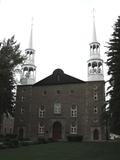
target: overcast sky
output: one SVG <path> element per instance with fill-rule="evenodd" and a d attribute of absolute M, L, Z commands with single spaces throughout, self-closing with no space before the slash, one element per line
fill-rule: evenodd
<path fill-rule="evenodd" d="M 87 80 L 87 61 L 89 58 L 89 43 L 92 42 L 92 11 L 95 7 L 96 30 L 98 43 L 99 41 L 101 45 L 101 56 L 106 62 L 105 50 L 107 49 L 104 47 L 109 40 L 110 36 L 113 31 L 112 27 L 117 18 L 120 14 L 120 0 L 0 0 L 0 40 L 9 38 L 14 34 L 17 42 L 21 44 L 21 48 L 22 52 L 28 47 L 31 25 L 31 21 L 32 17 L 34 18 L 33 35 L 33 48 L 36 50 L 35 61 L 37 68 L 37 81 L 51 74 L 57 68 L 63 69 L 65 73 L 73 76 L 83 80 Z M 106 71 L 105 67 L 105 79 L 107 78 Z"/>

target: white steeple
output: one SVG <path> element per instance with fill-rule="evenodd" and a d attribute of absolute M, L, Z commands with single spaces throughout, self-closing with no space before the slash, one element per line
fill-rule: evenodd
<path fill-rule="evenodd" d="M 33 48 L 33 22 L 31 25 L 31 29 L 29 42 L 28 47 L 25 51 L 26 55 L 27 58 L 25 62 L 22 66 L 22 69 L 21 82 L 22 85 L 27 85 L 34 84 L 36 79 L 36 67 L 34 63 L 34 59 L 35 51 Z"/>
<path fill-rule="evenodd" d="M 90 44 L 90 59 L 88 61 L 88 81 L 99 81 L 104 80 L 103 71 L 103 61 L 100 57 L 100 44 L 97 40 L 96 31 L 95 23 L 94 8 L 93 11 L 93 31 L 92 42 Z"/>
<path fill-rule="evenodd" d="M 30 37 L 29 41 L 28 48 L 32 49 L 33 47 L 33 20 L 32 18 L 31 30 Z"/>
<path fill-rule="evenodd" d="M 97 42 L 96 29 L 95 25 L 95 21 L 94 8 L 93 10 L 93 33 L 92 42 Z"/>

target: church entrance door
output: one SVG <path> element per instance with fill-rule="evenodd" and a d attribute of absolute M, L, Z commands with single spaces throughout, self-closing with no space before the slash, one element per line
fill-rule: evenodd
<path fill-rule="evenodd" d="M 96 128 L 93 133 L 93 139 L 95 140 L 99 140 L 99 132 Z"/>
<path fill-rule="evenodd" d="M 55 122 L 53 125 L 53 138 L 54 140 L 58 140 L 61 139 L 62 135 L 62 126 L 60 122 Z"/>
<path fill-rule="evenodd" d="M 24 131 L 23 128 L 20 128 L 19 131 L 19 139 L 22 140 L 23 138 Z"/>

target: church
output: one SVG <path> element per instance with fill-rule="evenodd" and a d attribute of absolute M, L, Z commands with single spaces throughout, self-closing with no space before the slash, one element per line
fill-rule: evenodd
<path fill-rule="evenodd" d="M 103 70 L 103 61 L 100 55 L 100 44 L 97 40 L 95 22 L 93 19 L 93 38 L 90 44 L 90 56 L 87 62 L 88 70 L 88 81 L 84 81 L 74 77 L 67 74 L 61 69 L 56 69 L 47 77 L 35 83 L 36 71 L 36 67 L 34 61 L 35 51 L 32 45 L 32 28 L 31 33 L 30 43 L 29 47 L 25 50 L 26 56 L 27 54 L 27 59 L 21 67 L 21 72 L 20 85 L 17 86 L 17 92 L 16 103 L 15 116 L 14 133 L 18 135 L 19 138 L 29 138 L 33 140 L 40 138 L 51 138 L 55 140 L 67 140 L 67 136 L 82 136 L 84 141 L 98 141 L 105 140 L 105 127 L 103 123 L 102 118 L 103 107 L 105 103 L 105 86 Z"/>

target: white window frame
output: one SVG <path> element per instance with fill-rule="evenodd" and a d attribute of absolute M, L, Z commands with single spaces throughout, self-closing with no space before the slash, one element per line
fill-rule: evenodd
<path fill-rule="evenodd" d="M 71 109 L 71 117 L 77 117 L 77 105 L 72 105 L 72 106 Z M 74 106 L 76 107 L 74 108 L 72 108 Z"/>
<path fill-rule="evenodd" d="M 70 129 L 70 133 L 73 134 L 77 134 L 77 124 L 73 125 L 71 125 Z"/>
<path fill-rule="evenodd" d="M 39 122 L 38 127 L 38 134 L 44 134 L 45 133 L 44 126 L 45 125 L 41 125 Z"/>
<path fill-rule="evenodd" d="M 45 109 L 46 108 L 42 109 L 42 106 L 40 107 L 39 108 L 39 118 L 44 118 L 45 113 Z M 45 106 L 43 106 L 43 107 L 44 107 Z"/>
<path fill-rule="evenodd" d="M 21 102 L 25 101 L 24 100 L 24 96 L 21 96 Z"/>
<path fill-rule="evenodd" d="M 24 107 L 21 107 L 20 112 L 22 115 L 25 111 Z"/>
<path fill-rule="evenodd" d="M 54 103 L 54 114 L 61 114 L 61 103 Z"/>

